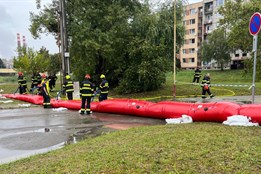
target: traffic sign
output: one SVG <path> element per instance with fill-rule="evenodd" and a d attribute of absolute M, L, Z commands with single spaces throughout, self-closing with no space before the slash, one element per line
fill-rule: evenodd
<path fill-rule="evenodd" d="M 260 30 L 261 26 L 261 14 L 258 12 L 257 12 L 253 14 L 250 19 L 249 26 L 249 31 L 252 36 L 253 34 L 253 36 L 258 34 Z"/>

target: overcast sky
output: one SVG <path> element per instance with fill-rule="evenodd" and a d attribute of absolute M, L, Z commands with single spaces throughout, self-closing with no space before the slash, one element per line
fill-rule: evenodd
<path fill-rule="evenodd" d="M 58 48 L 54 39 L 51 35 L 48 36 L 42 34 L 41 39 L 33 39 L 28 29 L 30 25 L 29 11 L 37 13 L 35 0 L 0 0 L 0 58 L 4 58 L 9 59 L 17 55 L 16 51 L 17 45 L 17 39 L 16 37 L 17 33 L 20 33 L 21 41 L 22 44 L 22 36 L 25 36 L 27 46 L 32 48 L 35 50 L 39 50 L 43 46 L 47 48 L 51 53 L 58 53 Z M 42 0 L 42 4 L 46 4 L 51 3 L 52 0 Z M 198 2 L 202 0 L 186 0 L 190 3 Z"/>

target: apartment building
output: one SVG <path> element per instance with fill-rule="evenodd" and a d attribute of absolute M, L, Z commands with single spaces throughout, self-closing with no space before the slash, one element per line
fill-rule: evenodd
<path fill-rule="evenodd" d="M 203 41 L 207 41 L 207 36 L 213 31 L 219 27 L 219 19 L 223 17 L 218 13 L 218 8 L 224 5 L 225 0 L 203 0 L 203 1 L 185 6 L 185 12 L 183 18 L 183 23 L 185 27 L 186 31 L 185 36 L 185 44 L 181 47 L 179 56 L 182 69 L 194 69 L 198 66 L 204 68 L 216 68 L 219 66 L 214 62 L 203 62 L 200 56 L 199 51 Z M 236 54 L 231 54 L 231 65 L 236 64 L 237 67 L 242 66 L 242 61 L 249 56 L 245 53 L 240 52 L 240 50 L 235 53 Z"/>
<path fill-rule="evenodd" d="M 186 6 L 185 8 L 185 12 L 183 18 L 183 24 L 185 27 L 186 32 L 185 33 L 185 41 L 183 46 L 181 47 L 179 56 L 180 60 L 181 66 L 184 69 L 193 69 L 201 65 L 200 59 L 198 57 L 198 50 L 202 42 L 203 32 L 202 26 L 203 27 L 202 23 L 203 19 L 203 2 L 199 2 L 197 3 L 191 4 Z"/>

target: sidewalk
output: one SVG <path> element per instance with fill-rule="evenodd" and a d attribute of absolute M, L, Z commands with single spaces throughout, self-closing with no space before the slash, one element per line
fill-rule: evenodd
<path fill-rule="evenodd" d="M 219 98 L 222 99 L 224 101 L 230 101 L 238 103 L 238 102 L 241 103 L 248 104 L 252 104 L 252 96 L 234 96 L 230 97 L 223 97 Z M 261 96 L 259 95 L 255 96 L 254 97 L 254 104 L 261 104 Z"/>
<path fill-rule="evenodd" d="M 215 96 L 214 98 L 210 99 L 209 97 L 203 100 L 201 97 L 193 98 L 182 98 L 177 100 L 182 101 L 184 101 L 196 103 L 207 102 L 217 102 L 224 101 L 237 103 L 242 104 L 252 104 L 252 96 L 239 96 L 223 97 Z M 258 95 L 254 97 L 254 104 L 261 104 L 261 95 Z"/>

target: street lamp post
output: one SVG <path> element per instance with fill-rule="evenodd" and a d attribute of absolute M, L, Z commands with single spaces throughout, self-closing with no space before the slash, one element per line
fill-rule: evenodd
<path fill-rule="evenodd" d="M 173 13 L 174 17 L 174 27 L 173 25 L 174 31 L 173 46 L 173 62 L 174 60 L 173 67 L 173 100 L 177 99 L 176 98 L 176 0 L 173 1 L 174 15 Z"/>
<path fill-rule="evenodd" d="M 60 19 L 59 17 L 60 27 L 60 32 L 61 48 L 61 52 L 62 68 L 63 78 L 65 78 L 66 74 L 69 74 L 70 72 L 69 65 L 69 61 L 68 44 L 67 34 L 66 25 L 66 20 L 65 5 L 65 1 L 63 0 L 59 0 L 59 11 Z"/>

